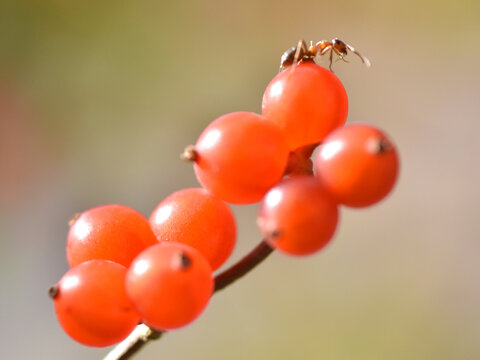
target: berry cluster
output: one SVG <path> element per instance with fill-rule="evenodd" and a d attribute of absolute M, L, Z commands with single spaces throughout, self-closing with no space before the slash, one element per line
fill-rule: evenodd
<path fill-rule="evenodd" d="M 159 330 L 169 330 L 184 326 L 199 316 L 208 303 L 214 288 L 213 271 L 220 267 L 232 252 L 236 241 L 236 225 L 234 217 L 228 205 L 205 189 L 192 188 L 179 191 L 164 199 L 152 213 L 149 220 L 131 208 L 120 205 L 105 205 L 88 210 L 72 219 L 67 239 L 67 259 L 71 268 L 56 285 L 50 288 L 50 294 L 53 298 L 58 319 L 64 330 L 75 340 L 89 346 L 109 346 L 122 340 L 141 322 Z"/>
<path fill-rule="evenodd" d="M 364 207 L 377 203 L 391 191 L 397 177 L 398 159 L 394 145 L 383 132 L 371 126 L 359 124 L 344 126 L 347 115 L 348 101 L 344 87 L 332 72 L 308 60 L 281 71 L 269 84 L 264 94 L 261 115 L 248 112 L 235 112 L 221 116 L 208 125 L 194 145 L 186 148 L 182 157 L 193 162 L 196 176 L 202 187 L 177 191 L 159 203 L 148 219 L 133 209 L 119 205 L 105 205 L 88 210 L 72 219 L 67 240 L 67 258 L 71 268 L 50 291 L 60 325 L 75 340 L 88 346 L 108 346 L 121 341 L 141 322 L 158 331 L 174 329 L 184 326 L 196 319 L 206 307 L 215 287 L 213 273 L 230 257 L 236 241 L 236 222 L 228 204 L 248 204 L 260 202 L 257 223 L 269 247 L 294 256 L 316 253 L 330 241 L 337 227 L 339 206 Z"/>

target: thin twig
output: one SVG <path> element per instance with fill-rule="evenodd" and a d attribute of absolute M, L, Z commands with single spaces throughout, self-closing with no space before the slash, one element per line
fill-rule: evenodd
<path fill-rule="evenodd" d="M 273 252 L 273 249 L 266 243 L 262 241 L 249 253 L 243 258 L 238 262 L 232 266 L 228 269 L 219 274 L 215 278 L 215 292 L 219 291 L 223 289 L 245 275 L 259 264 Z"/>
<path fill-rule="evenodd" d="M 237 280 L 245 275 L 259 264 L 271 254 L 273 250 L 266 242 L 262 241 L 249 253 L 235 264 L 215 277 L 215 285 L 214 292 L 220 291 Z M 143 324 L 139 324 L 128 337 L 111 350 L 103 360 L 125 360 L 129 359 L 139 351 L 146 344 L 151 340 L 158 339 L 167 331 L 156 331 Z"/>

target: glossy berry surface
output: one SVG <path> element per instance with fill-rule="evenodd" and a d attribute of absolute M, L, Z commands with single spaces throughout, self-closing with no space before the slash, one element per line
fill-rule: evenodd
<path fill-rule="evenodd" d="M 103 259 L 113 261 L 128 267 L 133 259 L 144 249 L 158 242 L 149 225 L 148 219 L 135 210 L 123 205 L 105 205 L 90 209 L 79 215 L 72 223 L 67 238 L 67 259 L 71 267 L 92 259 Z"/>
<path fill-rule="evenodd" d="M 335 232 L 338 220 L 338 210 L 337 205 L 314 176 L 296 176 L 281 182 L 270 190 L 260 204 L 257 220 L 260 229 L 265 239 L 270 246 L 290 255 L 307 255 L 315 253 L 324 247 L 331 239 Z"/>
<path fill-rule="evenodd" d="M 276 125 L 267 121 L 260 115 L 248 112 L 236 112 L 224 115 L 211 122 L 200 136 L 195 146 L 195 150 L 198 156 L 195 162 L 194 168 L 197 178 L 201 185 L 220 198 L 230 203 L 243 204 L 259 202 L 268 189 L 280 180 L 287 164 L 289 151 L 284 135 Z"/>
<path fill-rule="evenodd" d="M 168 330 L 185 326 L 197 318 L 203 311 L 207 305 L 212 294 L 214 285 L 211 267 L 206 259 L 198 251 L 187 245 L 173 242 L 166 242 L 151 247 L 141 253 L 134 261 L 128 271 L 126 281 L 126 290 L 135 307 L 145 323 L 157 330 Z"/>
<path fill-rule="evenodd" d="M 376 203 L 383 199 L 392 189 L 396 181 L 399 167 L 399 161 L 396 148 L 386 134 L 372 126 L 360 124 L 352 124 L 334 132 L 326 138 L 316 154 L 314 160 L 314 167 L 316 175 L 332 195 L 339 203 L 352 207 L 365 207 Z"/>
<path fill-rule="evenodd" d="M 209 262 L 213 270 L 217 269 L 228 259 L 234 248 L 236 240 L 236 223 L 232 212 L 226 203 L 203 188 L 191 188 L 175 192 L 163 200 L 152 213 L 149 220 L 153 231 L 159 241 L 172 241 L 184 243 L 191 246 L 204 255 Z"/>
<path fill-rule="evenodd" d="M 320 142 L 334 129 L 343 125 L 346 120 L 348 109 L 348 99 L 343 85 L 334 73 L 311 62 L 307 62 L 290 67 L 276 75 L 268 85 L 263 96 L 262 113 L 265 118 L 279 126 L 285 134 L 291 151 L 299 147 Z"/>
<path fill-rule="evenodd" d="M 125 285 L 126 267 L 113 262 L 104 260 L 92 260 L 83 263 L 69 270 L 61 279 L 57 285 L 51 288 L 51 295 L 54 299 L 55 309 L 59 323 L 67 334 L 75 340 L 87 346 L 102 347 L 112 345 L 124 339 L 133 330 L 140 320 L 140 318 L 126 294 Z"/>

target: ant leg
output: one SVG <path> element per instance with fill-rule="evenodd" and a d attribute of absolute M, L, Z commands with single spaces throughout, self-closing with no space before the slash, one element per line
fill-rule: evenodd
<path fill-rule="evenodd" d="M 358 56 L 367 67 L 370 67 L 371 65 L 371 63 L 368 58 L 363 57 L 362 55 L 351 46 L 347 44 L 346 43 L 347 48 L 352 52 Z"/>
<path fill-rule="evenodd" d="M 324 55 L 326 51 L 325 50 L 331 46 L 328 41 L 324 40 L 320 40 L 315 44 L 316 50 L 317 55 L 322 56 L 320 55 Z"/>
<path fill-rule="evenodd" d="M 332 48 L 335 53 L 338 57 L 336 61 L 335 62 L 341 61 L 340 60 L 344 62 L 349 63 L 349 61 L 345 59 L 346 53 L 343 53 L 334 48 Z"/>
<path fill-rule="evenodd" d="M 321 56 L 325 55 L 328 51 L 332 49 L 332 46 L 331 45 L 327 45 L 327 46 L 323 48 L 320 52 L 320 56 Z"/>
<path fill-rule="evenodd" d="M 307 51 L 307 49 L 306 44 L 304 40 L 299 40 L 298 44 L 297 45 L 293 64 L 294 66 L 298 64 L 301 60 Z"/>
<path fill-rule="evenodd" d="M 317 43 L 320 47 L 319 56 L 323 56 L 324 55 L 330 51 L 329 62 L 330 60 L 329 67 L 330 71 L 334 72 L 333 71 L 331 66 L 332 66 L 333 59 L 332 56 L 332 52 L 333 48 L 331 44 L 325 45 L 326 42 L 325 41 L 321 41 Z"/>
<path fill-rule="evenodd" d="M 333 72 L 332 68 L 333 54 L 333 47 L 330 51 L 329 62 L 329 70 Z"/>

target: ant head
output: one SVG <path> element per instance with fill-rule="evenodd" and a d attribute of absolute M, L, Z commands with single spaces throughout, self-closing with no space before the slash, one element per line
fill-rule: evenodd
<path fill-rule="evenodd" d="M 345 43 L 339 39 L 337 38 L 336 38 L 332 40 L 332 47 L 336 50 L 343 55 L 347 55 L 347 47 Z"/>

